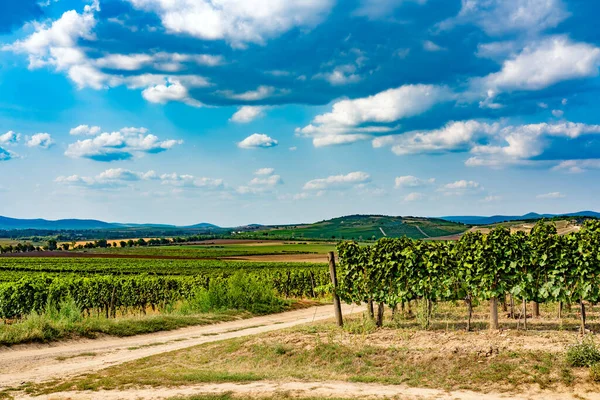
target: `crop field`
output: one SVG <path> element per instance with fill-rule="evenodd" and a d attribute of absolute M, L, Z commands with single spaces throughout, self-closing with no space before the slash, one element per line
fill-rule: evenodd
<path fill-rule="evenodd" d="M 137 247 L 119 247 L 88 249 L 84 252 L 96 254 L 119 254 L 128 255 L 197 258 L 221 258 L 247 256 L 272 255 L 326 254 L 330 251 L 335 250 L 335 243 L 297 243 L 264 241 L 264 242 L 255 241 L 248 243 L 242 243 L 230 244 L 224 240 L 222 244 L 211 244 L 155 246 Z M 322 258 L 325 262 L 326 257 Z"/>

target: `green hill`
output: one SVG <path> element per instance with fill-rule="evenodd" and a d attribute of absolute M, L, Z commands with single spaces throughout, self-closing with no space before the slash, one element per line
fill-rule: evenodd
<path fill-rule="evenodd" d="M 253 233 L 257 236 L 265 236 L 286 238 L 327 239 L 346 239 L 363 240 L 378 239 L 385 236 L 390 237 L 399 237 L 406 236 L 412 238 L 423 238 L 453 235 L 466 231 L 468 227 L 463 224 L 432 218 L 406 217 L 399 217 L 376 215 L 353 215 L 317 222 L 312 224 L 270 227 L 264 227 Z"/>

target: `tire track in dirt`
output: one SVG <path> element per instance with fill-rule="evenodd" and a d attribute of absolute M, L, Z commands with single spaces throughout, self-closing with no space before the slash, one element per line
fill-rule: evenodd
<path fill-rule="evenodd" d="M 40 382 L 56 379 L 62 379 L 102 369 L 149 356 L 181 349 L 205 343 L 246 336 L 283 329 L 310 322 L 334 318 L 333 306 L 327 305 L 276 314 L 214 324 L 122 338 L 111 337 L 61 342 L 43 345 L 21 345 L 0 349 L 0 390 L 21 385 L 27 382 Z M 343 305 L 343 314 L 347 315 L 364 311 L 363 307 L 351 305 Z"/>

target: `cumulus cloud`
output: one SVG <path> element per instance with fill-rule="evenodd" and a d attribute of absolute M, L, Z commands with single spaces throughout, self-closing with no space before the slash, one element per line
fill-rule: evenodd
<path fill-rule="evenodd" d="M 135 8 L 155 13 L 159 16 L 163 25 L 169 33 L 180 34 L 185 34 L 205 40 L 225 40 L 238 47 L 243 46 L 247 43 L 253 43 L 264 44 L 267 39 L 275 37 L 296 27 L 310 27 L 316 25 L 327 15 L 334 3 L 334 0 L 309 0 L 305 1 L 271 0 L 257 0 L 249 2 L 244 0 L 231 0 L 216 2 L 205 0 L 128 0 Z"/>
<path fill-rule="evenodd" d="M 344 175 L 335 175 L 324 178 L 315 179 L 307 182 L 304 186 L 304 190 L 316 190 L 339 189 L 347 188 L 370 182 L 371 178 L 369 174 L 361 171 L 353 172 Z"/>
<path fill-rule="evenodd" d="M 567 197 L 565 195 L 560 192 L 551 192 L 549 193 L 541 194 L 536 196 L 536 198 L 541 199 L 555 199 Z"/>
<path fill-rule="evenodd" d="M 317 147 L 338 144 L 345 144 L 372 138 L 374 134 L 379 134 L 389 132 L 398 128 L 382 125 L 395 122 L 401 119 L 415 116 L 426 112 L 436 104 L 450 100 L 453 96 L 447 88 L 433 85 L 405 85 L 398 88 L 390 89 L 368 97 L 349 100 L 342 100 L 334 103 L 331 112 L 316 116 L 310 124 L 302 128 L 296 128 L 296 135 L 313 137 L 313 144 Z"/>
<path fill-rule="evenodd" d="M 92 136 L 96 135 L 101 132 L 101 128 L 98 126 L 80 125 L 76 127 L 71 129 L 70 132 L 71 135 L 88 135 Z"/>
<path fill-rule="evenodd" d="M 447 50 L 430 40 L 427 40 L 423 42 L 423 49 L 429 52 L 437 52 Z"/>
<path fill-rule="evenodd" d="M 428 153 L 439 153 L 463 151 L 467 151 L 477 144 L 481 138 L 493 135 L 500 130 L 500 125 L 495 123 L 491 124 L 472 120 L 467 121 L 451 122 L 439 129 L 426 131 L 414 131 L 401 134 L 384 136 L 373 139 L 373 147 L 378 148 L 387 146 L 391 146 L 393 152 L 398 155 Z"/>
<path fill-rule="evenodd" d="M 141 53 L 131 54 L 109 54 L 94 60 L 94 65 L 103 68 L 130 71 L 134 71 L 139 70 L 145 67 L 152 67 L 157 70 L 161 71 L 174 72 L 184 69 L 184 63 L 192 63 L 205 66 L 217 66 L 223 64 L 223 57 L 219 55 L 201 54 L 185 54 L 177 53 L 159 52 L 150 54 Z"/>
<path fill-rule="evenodd" d="M 435 183 L 435 178 L 425 179 L 420 179 L 414 176 L 408 175 L 406 176 L 400 176 L 395 178 L 395 188 L 420 187 L 429 185 Z"/>
<path fill-rule="evenodd" d="M 480 191 L 484 189 L 478 182 L 470 180 L 460 180 L 443 185 L 437 190 L 447 196 L 461 196 L 467 194 L 473 194 Z"/>
<path fill-rule="evenodd" d="M 562 0 L 462 0 L 462 6 L 458 15 L 443 22 L 439 25 L 441 29 L 448 29 L 458 24 L 472 23 L 478 26 L 491 36 L 498 36 L 512 33 L 525 32 L 537 33 L 555 27 L 570 16 Z"/>
<path fill-rule="evenodd" d="M 331 72 L 315 74 L 314 78 L 319 79 L 323 79 L 327 81 L 334 86 L 339 86 L 359 82 L 361 79 L 360 75 L 356 73 L 356 66 L 351 64 L 345 64 L 347 65 L 336 66 Z"/>
<path fill-rule="evenodd" d="M 557 110 L 552 110 L 552 115 L 557 118 L 562 118 L 564 114 L 564 112 L 565 111 L 556 109 Z"/>
<path fill-rule="evenodd" d="M 581 173 L 590 170 L 600 169 L 600 159 L 580 159 L 576 160 L 563 160 L 557 165 L 551 168 L 556 171 L 562 171 L 572 173 Z"/>
<path fill-rule="evenodd" d="M 261 176 L 268 175 L 272 175 L 274 172 L 274 168 L 260 168 L 253 173 L 256 175 Z"/>
<path fill-rule="evenodd" d="M 27 138 L 26 146 L 31 147 L 37 147 L 47 149 L 55 143 L 52 139 L 50 134 L 46 133 L 37 133 Z"/>
<path fill-rule="evenodd" d="M 156 85 L 147 88 L 143 90 L 142 95 L 146 100 L 152 103 L 165 104 L 172 101 L 181 102 L 194 107 L 201 107 L 202 103 L 190 97 L 188 90 L 178 79 L 168 78 L 166 83 Z"/>
<path fill-rule="evenodd" d="M 495 139 L 499 144 L 488 144 L 475 146 L 471 148 L 470 152 L 476 155 L 467 160 L 466 166 L 487 166 L 496 167 L 508 164 L 517 164 L 543 154 L 554 138 L 567 138 L 574 139 L 584 135 L 600 134 L 600 125 L 566 122 L 550 123 L 544 123 L 515 126 L 508 126 L 501 129 Z"/>
<path fill-rule="evenodd" d="M 565 36 L 551 36 L 534 43 L 524 48 L 521 53 L 504 62 L 500 71 L 472 81 L 473 85 L 486 91 L 490 97 L 501 91 L 530 90 L 540 90 L 562 81 L 592 77 L 597 76 L 600 63 L 600 48 L 586 43 L 575 43 Z"/>
<path fill-rule="evenodd" d="M 264 111 L 265 107 L 257 106 L 242 106 L 234 113 L 230 119 L 230 121 L 238 123 L 248 123 L 260 117 L 264 116 Z"/>
<path fill-rule="evenodd" d="M 278 145 L 278 141 L 272 138 L 265 134 L 254 133 L 238 143 L 238 147 L 243 149 L 260 148 L 269 148 L 274 147 Z"/>
<path fill-rule="evenodd" d="M 17 157 L 17 155 L 13 152 L 4 148 L 0 147 L 0 161 L 7 161 Z"/>
<path fill-rule="evenodd" d="M 18 133 L 13 132 L 15 131 L 8 131 L 0 136 L 0 145 L 11 145 L 16 144 L 20 141 L 21 135 Z"/>
<path fill-rule="evenodd" d="M 263 100 L 270 97 L 287 93 L 287 91 L 278 89 L 272 86 L 260 85 L 257 89 L 248 91 L 241 93 L 236 93 L 232 91 L 228 90 L 222 90 L 217 92 L 224 96 L 231 99 L 243 101 L 256 101 Z"/>
<path fill-rule="evenodd" d="M 102 133 L 92 138 L 77 141 L 69 145 L 64 155 L 74 158 L 86 158 L 97 161 L 104 161 L 104 162 L 129 159 L 136 155 L 160 153 L 172 148 L 176 145 L 183 143 L 181 140 L 168 140 L 162 141 L 156 136 L 152 134 L 148 134 L 147 128 L 124 128 L 118 131 Z"/>
<path fill-rule="evenodd" d="M 105 189 L 118 188 L 130 185 L 135 182 L 146 181 L 152 181 L 159 182 L 164 185 L 168 185 L 183 188 L 194 188 L 217 189 L 224 187 L 224 183 L 222 179 L 217 179 L 202 177 L 196 177 L 192 175 L 182 175 L 175 173 L 158 175 L 155 171 L 139 172 L 121 168 L 114 168 L 106 170 L 95 176 L 85 176 L 73 175 L 56 177 L 55 182 L 63 185 L 83 187 L 94 189 Z"/>

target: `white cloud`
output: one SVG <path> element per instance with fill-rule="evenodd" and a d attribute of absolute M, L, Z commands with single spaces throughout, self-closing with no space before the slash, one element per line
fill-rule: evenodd
<path fill-rule="evenodd" d="M 317 147 L 338 144 L 345 144 L 372 138 L 374 134 L 379 134 L 389 132 L 398 128 L 380 125 L 392 123 L 401 119 L 419 115 L 430 109 L 438 103 L 451 100 L 452 94 L 447 88 L 433 85 L 406 85 L 394 89 L 390 89 L 368 97 L 349 100 L 336 101 L 332 106 L 332 111 L 328 113 L 317 115 L 309 125 L 295 130 L 296 134 L 313 138 L 313 144 Z"/>
<path fill-rule="evenodd" d="M 304 190 L 318 190 L 337 189 L 346 188 L 365 183 L 370 182 L 371 178 L 369 174 L 359 171 L 355 172 L 352 172 L 345 175 L 336 175 L 325 178 L 315 179 L 308 182 L 304 185 Z"/>
<path fill-rule="evenodd" d="M 412 192 L 405 196 L 404 199 L 405 202 L 410 202 L 422 200 L 425 197 L 423 193 L 416 192 Z"/>
<path fill-rule="evenodd" d="M 170 140 L 160 141 L 158 137 L 152 134 L 146 134 L 148 129 L 142 128 L 124 128 L 119 131 L 102 133 L 90 139 L 79 140 L 69 145 L 64 155 L 74 158 L 86 158 L 98 161 L 111 161 L 129 159 L 135 155 L 148 154 L 153 154 L 165 151 L 179 144 L 184 143 L 180 140 Z"/>
<path fill-rule="evenodd" d="M 7 161 L 18 157 L 19 156 L 15 153 L 9 150 L 0 147 L 0 161 Z"/>
<path fill-rule="evenodd" d="M 562 81 L 591 77 L 597 76 L 600 63 L 600 48 L 586 43 L 574 43 L 565 36 L 551 36 L 526 47 L 520 54 L 504 62 L 500 71 L 489 75 L 483 78 L 476 78 L 472 82 L 475 87 L 479 87 L 493 97 L 498 91 L 531 90 L 540 90 Z"/>
<path fill-rule="evenodd" d="M 269 148 L 274 147 L 278 145 L 278 141 L 272 138 L 265 134 L 254 133 L 246 138 L 242 141 L 238 143 L 238 147 L 246 149 L 255 148 Z"/>
<path fill-rule="evenodd" d="M 551 193 L 541 194 L 536 196 L 536 198 L 541 199 L 555 199 L 567 197 L 565 195 L 559 192 L 549 192 Z"/>
<path fill-rule="evenodd" d="M 331 72 L 325 73 L 320 73 L 315 75 L 314 78 L 319 79 L 324 79 L 334 86 L 344 85 L 357 82 L 361 80 L 360 75 L 356 74 L 356 66 L 351 64 L 345 64 L 347 65 L 336 66 Z"/>
<path fill-rule="evenodd" d="M 93 136 L 96 135 L 101 132 L 101 128 L 98 126 L 97 126 L 80 125 L 76 127 L 71 129 L 70 132 L 71 135 L 89 135 Z"/>
<path fill-rule="evenodd" d="M 439 28 L 448 29 L 457 24 L 472 23 L 478 26 L 490 35 L 495 36 L 518 32 L 526 32 L 537 33 L 555 27 L 569 16 L 563 0 L 462 0 L 462 8 L 457 16 L 441 23 Z"/>
<path fill-rule="evenodd" d="M 579 159 L 577 160 L 566 160 L 562 161 L 552 169 L 556 171 L 563 171 L 571 173 L 581 173 L 593 169 L 600 169 L 600 159 Z"/>
<path fill-rule="evenodd" d="M 484 189 L 478 182 L 469 180 L 460 180 L 443 185 L 437 190 L 442 193 L 446 196 L 460 196 L 478 193 Z"/>
<path fill-rule="evenodd" d="M 206 54 L 187 54 L 175 53 L 160 52 L 151 54 L 140 53 L 132 54 L 109 54 L 94 60 L 94 65 L 101 68 L 105 68 L 128 71 L 134 71 L 139 70 L 145 67 L 150 67 L 162 71 L 175 72 L 184 69 L 184 63 L 193 63 L 206 66 L 217 66 L 222 64 L 223 60 L 222 56 Z"/>
<path fill-rule="evenodd" d="M 155 85 L 147 88 L 142 92 L 142 96 L 148 101 L 152 103 L 165 104 L 168 102 L 173 101 L 181 102 L 194 107 L 201 107 L 202 103 L 190 97 L 189 93 L 187 88 L 181 84 L 181 82 L 175 79 L 169 78 L 167 83 Z"/>
<path fill-rule="evenodd" d="M 26 144 L 29 147 L 38 147 L 42 148 L 47 149 L 55 143 L 52 139 L 50 134 L 46 133 L 37 133 L 28 138 Z"/>
<path fill-rule="evenodd" d="M 175 173 L 158 175 L 155 171 L 139 172 L 121 168 L 108 169 L 93 177 L 89 177 L 76 175 L 66 176 L 60 176 L 55 179 L 55 182 L 63 185 L 84 187 L 94 189 L 105 189 L 118 188 L 130 185 L 135 182 L 146 181 L 154 181 L 159 182 L 164 185 L 186 188 L 195 188 L 218 189 L 224 187 L 224 182 L 220 179 L 215 179 L 203 177 L 197 177 L 190 175 L 180 175 Z"/>
<path fill-rule="evenodd" d="M 395 188 L 416 187 L 420 187 L 428 185 L 435 183 L 435 179 L 433 178 L 423 180 L 418 178 L 414 176 L 409 175 L 407 176 L 400 176 L 395 178 Z"/>
<path fill-rule="evenodd" d="M 297 147 L 296 146 L 292 146 L 291 148 L 290 146 L 288 150 L 293 152 L 297 150 Z"/>
<path fill-rule="evenodd" d="M 541 155 L 550 143 L 552 138 L 561 137 L 574 139 L 583 135 L 600 134 L 600 125 L 590 125 L 565 121 L 551 124 L 545 123 L 503 127 L 495 138 L 500 144 L 490 144 L 474 146 L 470 151 L 477 155 L 467 160 L 466 166 L 487 166 L 496 167 L 508 164 L 517 164 L 525 160 Z"/>
<path fill-rule="evenodd" d="M 4 134 L 0 135 L 0 145 L 9 145 L 16 144 L 20 141 L 21 135 L 22 134 L 16 133 L 13 131 L 9 131 Z"/>
<path fill-rule="evenodd" d="M 430 40 L 427 40 L 423 42 L 423 49 L 429 52 L 438 52 L 446 50 L 444 47 L 442 47 Z"/>
<path fill-rule="evenodd" d="M 263 44 L 267 39 L 275 37 L 297 27 L 310 27 L 316 25 L 327 15 L 334 3 L 333 0 L 310 0 L 300 1 L 278 0 L 225 0 L 217 2 L 206 0 L 127 0 L 136 8 L 157 13 L 168 33 L 185 34 L 206 40 L 225 40 L 238 47 L 243 46 L 247 43 L 254 43 Z"/>
<path fill-rule="evenodd" d="M 175 173 L 165 174 L 160 175 L 159 179 L 163 184 L 168 185 L 179 187 L 190 188 L 197 188 L 216 189 L 224 187 L 224 183 L 222 179 L 216 179 L 204 177 L 198 177 L 191 175 L 179 175 Z"/>
<path fill-rule="evenodd" d="M 480 138 L 492 135 L 496 133 L 500 130 L 500 124 L 490 124 L 472 120 L 467 121 L 450 122 L 445 126 L 436 130 L 407 132 L 402 134 L 385 136 L 374 139 L 372 145 L 376 148 L 387 146 L 392 146 L 392 151 L 398 155 L 428 153 L 440 153 L 454 151 L 466 151 L 473 147 Z"/>
<path fill-rule="evenodd" d="M 265 99 L 272 96 L 287 93 L 285 90 L 279 90 L 274 87 L 270 86 L 261 85 L 255 90 L 251 90 L 246 92 L 240 93 L 235 93 L 229 90 L 224 90 L 217 92 L 228 98 L 237 100 L 248 101 L 256 101 Z"/>
<path fill-rule="evenodd" d="M 262 176 L 267 175 L 271 175 L 275 172 L 274 168 L 260 168 L 254 172 L 255 175 Z"/>
<path fill-rule="evenodd" d="M 564 111 L 562 110 L 558 110 L 552 110 L 552 115 L 557 118 L 559 118 L 563 117 L 564 113 Z"/>
<path fill-rule="evenodd" d="M 233 115 L 230 119 L 230 121 L 238 123 L 247 123 L 252 121 L 260 117 L 264 116 L 264 107 L 258 106 L 241 106 Z"/>
<path fill-rule="evenodd" d="M 563 106 L 567 105 L 568 101 L 568 99 L 564 98 L 563 98 L 561 102 L 561 103 Z"/>

